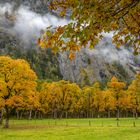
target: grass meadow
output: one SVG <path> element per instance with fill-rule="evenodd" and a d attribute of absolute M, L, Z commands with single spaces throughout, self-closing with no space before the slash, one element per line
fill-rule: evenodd
<path fill-rule="evenodd" d="M 137 120 L 130 118 L 121 118 L 118 123 L 115 118 L 105 119 L 106 118 L 102 119 L 63 119 L 59 120 L 59 119 L 54 120 L 54 119 L 33 120 L 10 120 L 10 128 L 8 129 L 4 129 L 1 125 L 0 130 L 0 140 L 140 140 L 140 121 L 138 118 Z"/>

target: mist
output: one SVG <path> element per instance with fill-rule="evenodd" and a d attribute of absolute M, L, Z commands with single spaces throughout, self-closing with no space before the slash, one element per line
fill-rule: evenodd
<path fill-rule="evenodd" d="M 95 46 L 94 50 L 90 50 L 88 49 L 87 51 L 88 55 L 92 57 L 94 55 L 96 55 L 98 57 L 102 56 L 102 58 L 103 58 L 105 62 L 112 63 L 117 62 L 123 65 L 129 64 L 133 59 L 134 57 L 131 49 L 130 48 L 130 47 L 127 48 L 123 46 L 120 46 L 120 48 L 116 48 L 116 46 L 113 42 L 110 34 L 108 35 L 107 35 L 104 39 L 100 41 L 98 45 Z"/>
<path fill-rule="evenodd" d="M 14 4 L 6 3 L 4 4 L 0 4 L 0 16 L 1 14 L 0 20 L 1 24 L 2 22 L 6 24 L 7 20 L 5 17 L 5 15 L 7 12 L 9 16 L 13 17 L 14 20 L 9 22 L 13 22 L 13 25 L 11 26 L 9 26 L 9 30 L 13 31 L 21 40 L 24 44 L 24 47 L 29 47 L 40 35 L 41 30 L 43 30 L 47 27 L 52 25 L 53 26 L 62 26 L 67 24 L 68 22 L 68 20 L 56 17 L 56 16 L 49 14 L 51 13 L 46 13 L 45 15 L 41 15 L 30 10 L 30 8 L 26 6 L 22 5 L 18 8 L 17 8 L 15 12 L 14 8 Z"/>

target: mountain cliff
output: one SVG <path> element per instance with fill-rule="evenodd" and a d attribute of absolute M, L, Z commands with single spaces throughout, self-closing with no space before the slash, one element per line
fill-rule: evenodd
<path fill-rule="evenodd" d="M 84 48 L 79 52 L 76 55 L 76 59 L 72 61 L 71 62 L 68 58 L 68 53 L 60 54 L 59 61 L 61 73 L 63 73 L 63 77 L 67 80 L 75 81 L 78 83 L 85 84 L 89 84 L 89 85 L 96 81 L 100 81 L 104 84 L 111 78 L 109 77 L 115 76 L 124 81 L 129 82 L 133 79 L 136 72 L 136 71 L 132 65 L 132 64 L 137 65 L 135 61 L 136 61 L 136 57 L 134 56 L 133 55 L 132 51 L 128 46 L 126 47 L 122 47 L 118 49 L 116 48 L 115 44 L 112 43 L 112 39 L 110 37 L 106 37 L 102 40 L 101 40 L 99 44 L 92 50 L 85 48 Z"/>

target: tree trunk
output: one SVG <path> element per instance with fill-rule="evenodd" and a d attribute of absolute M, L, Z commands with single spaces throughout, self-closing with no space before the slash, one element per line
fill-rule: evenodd
<path fill-rule="evenodd" d="M 43 114 L 44 113 L 40 112 L 40 119 L 43 119 Z"/>
<path fill-rule="evenodd" d="M 40 111 L 38 111 L 38 116 L 37 114 L 39 120 L 40 118 Z"/>
<path fill-rule="evenodd" d="M 138 119 L 138 112 L 136 111 L 135 115 L 135 119 Z"/>
<path fill-rule="evenodd" d="M 57 120 L 58 115 L 57 110 L 55 112 L 55 117 Z"/>
<path fill-rule="evenodd" d="M 91 116 L 93 119 L 94 114 L 92 110 L 92 116 Z"/>
<path fill-rule="evenodd" d="M 17 119 L 20 119 L 19 115 L 19 111 L 17 109 L 16 113 Z"/>
<path fill-rule="evenodd" d="M 6 112 L 5 125 L 4 127 L 7 128 L 9 128 L 9 117 L 10 115 L 8 107 L 5 107 Z"/>
<path fill-rule="evenodd" d="M 110 114 L 110 110 L 108 110 L 108 117 L 109 119 L 111 115 Z"/>
<path fill-rule="evenodd" d="M 23 111 L 19 111 L 21 112 L 20 115 L 20 119 L 22 119 L 23 115 Z"/>
<path fill-rule="evenodd" d="M 53 113 L 53 119 L 56 119 L 56 115 L 54 110 Z"/>
<path fill-rule="evenodd" d="M 98 108 L 97 113 L 97 118 L 100 118 L 100 113 Z"/>
<path fill-rule="evenodd" d="M 57 119 L 57 110 L 54 110 L 53 117 L 55 119 Z"/>
<path fill-rule="evenodd" d="M 38 118 L 37 117 L 37 110 L 36 110 L 34 115 L 34 119 Z"/>
<path fill-rule="evenodd" d="M 64 112 L 62 111 L 60 115 L 60 119 L 64 118 L 63 117 Z"/>
<path fill-rule="evenodd" d="M 119 108 L 117 108 L 117 117 L 116 115 L 117 119 L 118 120 L 119 120 L 120 112 Z"/>
<path fill-rule="evenodd" d="M 66 110 L 65 114 L 65 118 L 68 118 L 68 112 Z"/>
<path fill-rule="evenodd" d="M 42 119 L 42 114 L 40 110 L 38 113 L 38 118 L 41 119 Z"/>
<path fill-rule="evenodd" d="M 133 118 L 135 118 L 135 112 L 133 110 Z"/>
<path fill-rule="evenodd" d="M 30 110 L 29 113 L 29 118 L 27 119 L 31 120 L 32 118 L 32 110 Z"/>
<path fill-rule="evenodd" d="M 128 110 L 126 110 L 126 118 L 128 118 Z"/>
<path fill-rule="evenodd" d="M 0 114 L 0 125 L 2 125 L 3 119 L 3 111 L 1 109 Z"/>

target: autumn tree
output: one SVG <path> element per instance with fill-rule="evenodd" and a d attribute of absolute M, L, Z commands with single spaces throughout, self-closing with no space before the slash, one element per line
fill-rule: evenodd
<path fill-rule="evenodd" d="M 99 82 L 95 82 L 92 88 L 92 91 L 94 95 L 92 99 L 92 108 L 96 110 L 95 111 L 97 115 L 97 117 L 100 117 L 100 112 L 103 112 L 105 109 L 104 102 L 104 98 L 103 93 L 100 86 Z"/>
<path fill-rule="evenodd" d="M 40 111 L 44 114 L 48 113 L 52 115 L 53 118 L 57 118 L 59 111 L 59 103 L 60 101 L 58 100 L 58 96 L 61 92 L 60 86 L 59 86 L 57 82 L 53 82 L 49 83 L 47 82 L 43 82 L 41 85 L 40 95 L 39 97 L 39 101 L 41 106 L 40 107 Z"/>
<path fill-rule="evenodd" d="M 76 109 L 79 107 L 78 104 L 79 106 L 78 102 L 80 99 L 82 90 L 80 89 L 82 88 L 78 87 L 80 86 L 75 83 L 68 83 L 67 88 L 66 92 L 67 90 L 67 95 L 68 97 L 66 102 L 67 106 L 67 111 L 69 111 L 69 113 L 75 113 Z M 68 117 L 67 115 L 66 117 Z"/>
<path fill-rule="evenodd" d="M 124 82 L 120 82 L 116 77 L 112 77 L 111 81 L 107 83 L 107 85 L 109 89 L 109 91 L 110 89 L 112 93 L 113 91 L 113 95 L 115 98 L 115 99 L 116 104 L 115 102 L 116 106 L 115 104 L 117 112 L 116 118 L 117 116 L 117 120 L 119 120 L 120 112 L 120 108 L 121 110 L 120 105 L 121 107 L 120 101 L 121 97 L 122 97 L 124 92 L 123 91 L 125 88 L 126 84 Z"/>
<path fill-rule="evenodd" d="M 62 81 L 49 83 L 45 82 L 40 86 L 42 87 L 40 91 L 40 95 L 39 99 L 41 104 L 41 109 L 43 112 L 44 113 L 51 112 L 52 116 L 55 118 L 57 118 L 59 115 L 61 119 L 65 115 L 66 118 L 68 115 L 68 113 L 73 113 L 78 108 L 78 104 L 77 103 L 80 96 L 81 90 L 77 84 L 68 82 L 69 81 L 60 80 Z"/>
<path fill-rule="evenodd" d="M 85 104 L 84 102 L 85 110 L 87 113 L 86 117 L 93 117 L 94 114 L 96 117 L 100 117 L 100 113 L 104 111 L 105 107 L 104 109 L 105 105 L 104 107 L 104 96 L 103 92 L 100 87 L 100 84 L 97 82 L 96 82 L 91 86 L 86 86 L 81 90 L 83 90 L 84 98 Z"/>
<path fill-rule="evenodd" d="M 86 112 L 86 117 L 91 117 L 91 113 L 93 110 L 92 106 L 92 102 L 93 96 L 92 87 L 88 86 L 85 86 L 82 90 L 83 92 L 84 102 L 83 106 L 85 106 L 84 109 L 85 107 L 84 111 Z"/>
<path fill-rule="evenodd" d="M 52 89 L 52 83 L 44 82 L 41 84 L 41 87 L 39 93 L 39 101 L 40 105 L 39 112 L 40 110 L 41 114 L 39 115 L 43 116 L 41 115 L 42 113 L 44 114 L 49 113 L 47 112 L 52 112 L 54 111 L 52 110 L 57 107 L 56 105 L 54 108 L 52 107 L 57 104 L 54 104 L 55 101 L 56 97 L 54 98 L 52 94 L 52 92 L 53 88 L 56 90 L 54 90 L 53 94 L 54 92 L 54 96 L 56 92 L 58 92 L 56 89 L 57 88 L 55 85 Z M 55 112 L 54 115 L 55 117 Z"/>
<path fill-rule="evenodd" d="M 4 103 L 5 103 L 3 98 L 2 97 L 1 93 L 0 95 L 0 126 L 2 124 L 3 118 L 3 113 Z M 2 80 L 0 80 L 0 92 L 4 92 L 5 89 L 4 88 L 3 84 L 4 84 Z"/>
<path fill-rule="evenodd" d="M 102 95 L 104 96 L 103 99 L 104 105 L 104 109 L 107 113 L 109 119 L 111 116 L 111 111 L 112 113 L 115 109 L 116 103 L 115 98 L 112 91 L 108 89 L 102 91 Z"/>
<path fill-rule="evenodd" d="M 121 109 L 125 114 L 126 117 L 128 117 L 128 111 L 129 113 L 132 109 L 133 111 L 133 105 L 132 98 L 133 100 L 133 95 L 129 94 L 130 93 L 126 91 L 128 90 L 124 90 L 123 89 L 122 94 L 119 100 L 119 105 Z"/>
<path fill-rule="evenodd" d="M 75 106 L 77 102 L 81 91 L 79 87 L 79 86 L 74 83 L 71 83 L 67 81 L 61 80 L 63 81 L 59 81 L 58 84 L 60 88 L 60 92 L 56 94 L 58 95 L 55 97 L 57 97 L 59 109 L 61 112 L 60 118 L 63 117 L 64 113 L 66 118 L 68 117 L 68 111 L 71 112 L 75 111 L 73 109 Z"/>
<path fill-rule="evenodd" d="M 0 95 L 0 100 L 4 101 L 3 102 L 3 107 L 5 110 L 6 114 L 6 118 L 5 127 L 8 128 L 9 126 L 9 121 L 10 113 L 13 108 L 19 109 L 20 108 L 32 109 L 34 97 L 36 95 L 34 95 L 36 88 L 36 79 L 37 79 L 36 75 L 31 69 L 28 63 L 25 61 L 21 59 L 19 59 L 15 60 L 7 56 L 1 56 L 0 59 L 0 88 L 1 86 Z"/>
<path fill-rule="evenodd" d="M 69 51 L 70 53 L 69 57 L 72 59 L 75 57 L 74 52 L 79 51 L 82 46 L 93 48 L 103 36 L 102 35 L 103 32 L 109 32 L 113 31 L 113 38 L 119 48 L 123 44 L 128 43 L 133 47 L 136 54 L 139 52 L 140 40 L 140 17 L 139 19 L 140 13 L 140 0 L 110 0 L 112 1 L 106 0 L 52 0 L 48 2 L 48 6 L 52 11 L 56 11 L 59 15 L 63 17 L 68 16 L 70 17 L 71 21 L 70 23 L 66 25 L 53 28 L 54 27 L 48 27 L 47 30 L 38 41 L 39 45 L 46 48 L 51 47 L 54 52 L 58 52 L 58 50 L 62 51 Z"/>
<path fill-rule="evenodd" d="M 137 74 L 136 77 L 129 86 L 127 91 L 128 93 L 131 97 L 131 103 L 130 101 L 131 105 L 130 103 L 131 106 L 132 111 L 133 110 L 134 115 L 132 115 L 136 117 L 134 118 L 138 118 L 138 113 L 140 110 L 140 74 Z"/>
<path fill-rule="evenodd" d="M 87 118 L 87 113 L 86 115 L 87 111 L 86 112 L 87 108 L 86 104 L 87 105 L 86 99 L 88 99 L 84 97 L 87 95 L 83 94 L 85 93 L 81 91 L 83 90 L 81 90 L 80 94 L 75 106 L 74 105 L 74 110 L 75 114 L 74 112 L 75 115 L 73 116 L 80 118 L 81 117 L 85 117 L 85 114 Z"/>

